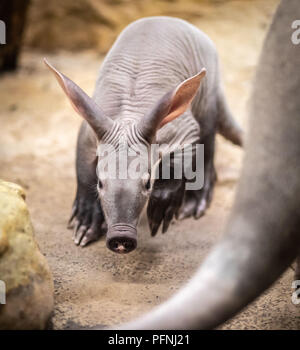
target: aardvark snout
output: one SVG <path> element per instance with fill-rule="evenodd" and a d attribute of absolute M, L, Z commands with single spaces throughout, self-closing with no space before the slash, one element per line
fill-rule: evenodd
<path fill-rule="evenodd" d="M 106 239 L 106 244 L 108 248 L 114 252 L 121 254 L 129 253 L 135 249 L 137 245 L 137 231 L 135 226 L 129 224 L 123 223 L 119 223 L 113 225 L 108 228 Z"/>

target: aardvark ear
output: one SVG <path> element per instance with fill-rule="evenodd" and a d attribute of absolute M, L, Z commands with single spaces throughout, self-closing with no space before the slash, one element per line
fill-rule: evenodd
<path fill-rule="evenodd" d="M 104 115 L 104 113 L 94 100 L 87 95 L 81 88 L 70 79 L 60 72 L 55 68 L 44 58 L 44 61 L 47 66 L 54 74 L 57 80 L 65 93 L 69 99 L 72 105 L 76 112 L 84 118 L 94 130 L 98 138 L 100 139 L 106 131 L 110 130 L 114 122 L 108 117 Z"/>
<path fill-rule="evenodd" d="M 165 94 L 159 101 L 155 106 L 141 121 L 139 126 L 142 133 L 146 136 L 153 136 L 157 130 L 163 126 L 167 123 L 170 122 L 184 113 L 189 107 L 198 90 L 201 81 L 206 74 L 206 70 L 204 67 L 199 73 L 192 77 L 187 79 L 182 82 L 174 89 Z"/>

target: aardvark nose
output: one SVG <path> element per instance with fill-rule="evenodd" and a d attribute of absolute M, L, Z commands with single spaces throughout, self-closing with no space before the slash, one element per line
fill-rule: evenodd
<path fill-rule="evenodd" d="M 136 228 L 132 225 L 123 223 L 119 223 L 111 226 L 108 229 L 106 240 L 106 244 L 108 248 L 114 252 L 121 254 L 129 253 L 135 249 L 137 245 L 137 232 Z"/>

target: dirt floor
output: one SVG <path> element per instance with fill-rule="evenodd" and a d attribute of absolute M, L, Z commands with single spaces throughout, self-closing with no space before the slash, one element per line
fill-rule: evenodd
<path fill-rule="evenodd" d="M 75 174 L 74 167 L 75 145 L 80 119 L 69 105 L 53 77 L 42 63 L 43 53 L 24 50 L 19 72 L 14 75 L 6 75 L 0 78 L 0 178 L 21 184 L 27 190 L 27 200 L 35 230 L 37 240 L 52 269 L 55 283 L 55 307 L 52 328 L 59 329 L 112 325 L 129 320 L 164 301 L 189 279 L 211 248 L 221 235 L 231 207 L 242 161 L 243 152 L 219 137 L 217 141 L 216 165 L 219 177 L 212 205 L 206 216 L 197 221 L 191 219 L 175 223 L 164 236 L 160 233 L 151 239 L 145 216 L 141 219 L 137 251 L 125 256 L 117 255 L 108 250 L 103 239 L 85 248 L 76 247 L 70 238 L 72 234 L 66 226 L 75 192 Z M 214 40 L 219 51 L 224 73 L 224 80 L 229 103 L 236 117 L 247 131 L 246 114 L 246 104 L 249 94 L 253 75 L 262 41 L 272 14 L 278 1 L 245 1 L 219 5 L 216 11 L 208 17 L 200 18 L 197 24 Z M 238 316 L 221 327 L 225 329 L 300 329 L 300 307 L 291 303 L 293 272 L 290 268 L 272 288 Z M 102 57 L 91 51 L 78 54 L 63 52 L 46 56 L 49 60 L 91 94 Z"/>

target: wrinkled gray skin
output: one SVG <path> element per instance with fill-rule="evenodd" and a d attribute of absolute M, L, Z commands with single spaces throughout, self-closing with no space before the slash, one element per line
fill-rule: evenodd
<path fill-rule="evenodd" d="M 163 233 L 167 230 L 170 222 L 175 215 L 181 219 L 190 216 L 201 217 L 210 203 L 216 176 L 213 162 L 215 134 L 217 130 L 237 145 L 242 145 L 241 130 L 232 117 L 225 100 L 220 82 L 217 52 L 211 40 L 197 28 L 182 20 L 168 17 L 153 17 L 139 20 L 128 26 L 121 34 L 107 55 L 101 68 L 92 100 L 74 83 L 46 62 L 55 74 L 60 84 L 71 101 L 73 106 L 85 119 L 79 132 L 76 163 L 78 188 L 71 219 L 75 221 L 74 242 L 82 246 L 99 238 L 108 227 L 107 244 L 109 248 L 118 253 L 126 253 L 136 248 L 136 227 L 142 209 L 149 199 L 147 212 L 152 235 L 154 236 L 163 221 Z M 100 171 L 96 176 L 96 167 L 102 159 L 96 156 L 97 145 L 109 144 L 121 149 L 120 139 L 126 140 L 129 145 L 136 143 L 147 147 L 149 153 L 151 143 L 166 144 L 173 150 L 179 148 L 184 144 L 203 143 L 205 152 L 205 180 L 203 189 L 196 191 L 185 191 L 185 180 L 158 180 L 153 183 L 149 179 L 152 170 L 146 160 L 142 165 L 144 173 L 136 180 L 104 179 Z M 96 184 L 101 203 L 95 193 Z"/>
<path fill-rule="evenodd" d="M 239 311 L 271 285 L 299 254 L 300 242 L 300 90 L 299 68 L 300 64 L 300 46 L 293 45 L 291 41 L 291 23 L 300 16 L 299 0 L 282 1 L 276 13 L 265 41 L 256 76 L 249 117 L 250 127 L 243 170 L 231 216 L 223 237 L 206 259 L 192 280 L 171 299 L 144 317 L 120 327 L 124 329 L 206 329 L 216 327 Z M 299 255 L 295 280 L 300 278 Z"/>

